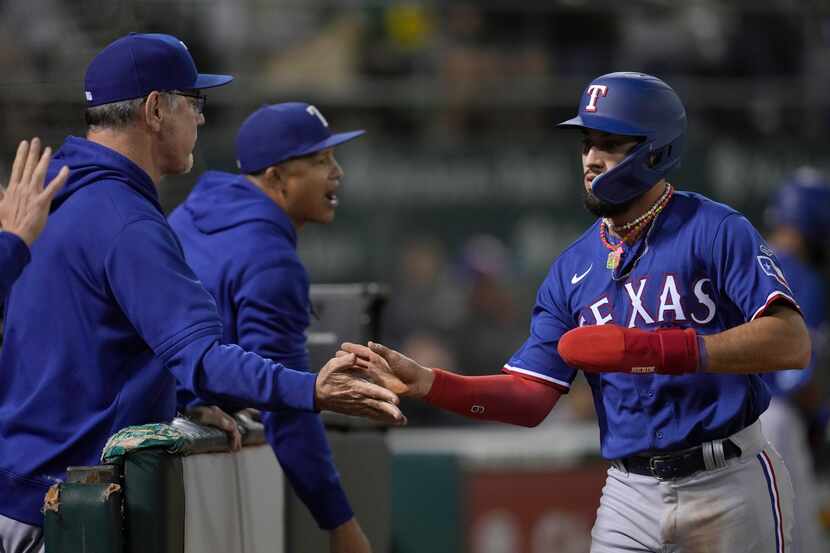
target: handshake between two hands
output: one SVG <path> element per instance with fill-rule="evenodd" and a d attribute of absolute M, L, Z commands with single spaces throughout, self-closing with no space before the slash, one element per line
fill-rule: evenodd
<path fill-rule="evenodd" d="M 399 397 L 424 397 L 432 386 L 433 374 L 431 369 L 423 366 L 407 356 L 380 344 L 371 342 L 367 345 L 363 345 L 346 342 L 331 360 L 319 372 L 316 385 L 316 405 L 318 409 L 365 417 L 397 425 L 406 425 L 406 418 L 398 407 Z"/>
<path fill-rule="evenodd" d="M 318 374 L 315 386 L 315 405 L 317 409 L 364 417 L 395 425 L 404 425 L 407 421 L 398 406 L 400 396 L 421 397 L 429 391 L 433 378 L 432 370 L 397 352 L 382 345 L 370 342 L 367 346 L 344 342 L 335 356 L 324 365 Z M 235 418 L 217 406 L 201 406 L 190 409 L 186 414 L 189 419 L 197 423 L 221 429 L 227 433 L 231 450 L 236 451 L 242 447 L 242 437 Z M 251 409 L 248 414 L 259 414 Z"/>

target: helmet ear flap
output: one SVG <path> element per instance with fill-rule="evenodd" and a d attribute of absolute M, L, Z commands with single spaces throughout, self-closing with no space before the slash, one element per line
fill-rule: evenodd
<path fill-rule="evenodd" d="M 672 144 L 669 144 L 651 153 L 648 160 L 648 168 L 654 169 L 658 167 L 662 164 L 664 160 L 671 157 Z"/>
<path fill-rule="evenodd" d="M 653 149 L 654 143 L 650 140 L 643 142 L 630 151 L 627 157 L 615 167 L 595 178 L 592 184 L 592 191 L 598 198 L 613 204 L 620 204 L 630 200 L 644 193 L 661 179 L 674 167 L 679 164 L 679 154 L 682 150 L 682 136 L 670 143 L 657 149 Z"/>
<path fill-rule="evenodd" d="M 654 151 L 648 159 L 648 168 L 660 173 L 666 174 L 673 168 L 679 165 L 683 147 L 684 136 L 680 136 L 675 139 L 664 146 Z"/>
<path fill-rule="evenodd" d="M 653 143 L 648 141 L 641 143 L 634 147 L 618 165 L 596 177 L 592 183 L 592 191 L 598 198 L 613 204 L 621 204 L 642 194 L 658 180 L 657 174 L 649 168 L 649 158 L 653 154 L 651 148 Z"/>

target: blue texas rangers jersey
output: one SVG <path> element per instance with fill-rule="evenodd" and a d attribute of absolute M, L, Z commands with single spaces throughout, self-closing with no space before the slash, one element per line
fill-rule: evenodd
<path fill-rule="evenodd" d="M 747 219 L 729 207 L 694 193 L 677 192 L 643 238 L 625 251 L 620 264 L 613 272 L 605 267 L 609 252 L 599 239 L 599 221 L 558 257 L 539 290 L 532 316 L 529 338 L 508 362 L 503 370 L 538 378 L 568 391 L 576 373 L 557 353 L 558 340 L 565 332 L 578 326 L 610 324 L 653 330 L 665 326 L 692 327 L 700 334 L 715 334 L 758 317 L 768 305 L 780 299 L 794 304 L 792 293 L 773 253 Z M 593 393 L 600 430 L 602 455 L 609 460 L 640 452 L 677 450 L 729 435 L 753 423 L 769 404 L 769 393 L 758 375 L 718 375 L 705 373 L 679 376 L 613 373 L 585 374 Z"/>

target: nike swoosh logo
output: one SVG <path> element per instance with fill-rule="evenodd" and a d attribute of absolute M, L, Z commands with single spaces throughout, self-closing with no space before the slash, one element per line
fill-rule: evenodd
<path fill-rule="evenodd" d="M 592 263 L 587 270 L 583 273 L 580 275 L 574 274 L 571 279 L 571 284 L 574 285 L 578 283 L 590 272 L 592 268 Z"/>

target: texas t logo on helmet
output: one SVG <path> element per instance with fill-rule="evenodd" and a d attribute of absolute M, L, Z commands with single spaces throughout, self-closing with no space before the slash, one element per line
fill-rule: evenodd
<path fill-rule="evenodd" d="M 558 124 L 559 128 L 571 128 L 600 131 L 611 134 L 635 137 L 643 139 L 619 165 L 595 178 L 591 185 L 593 193 L 601 199 L 613 204 L 621 204 L 639 196 L 664 177 L 680 163 L 687 127 L 685 110 L 679 97 L 669 85 L 654 76 L 630 72 L 618 72 L 601 76 L 593 80 L 581 95 L 578 116 Z"/>
<path fill-rule="evenodd" d="M 585 111 L 590 112 L 597 112 L 597 100 L 599 96 L 606 96 L 608 89 L 608 87 L 604 85 L 592 85 L 587 88 L 586 94 L 590 96 L 590 102 L 584 107 Z"/>

